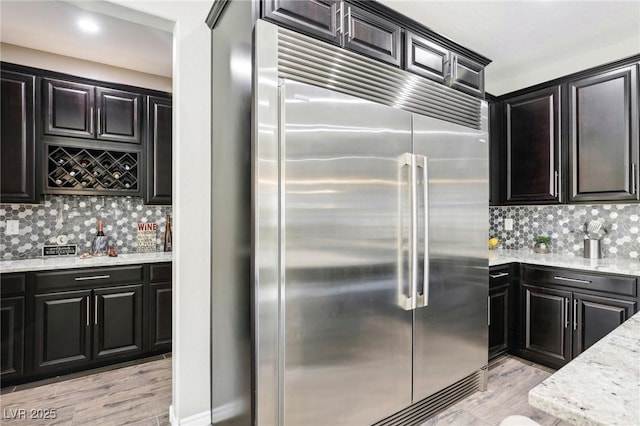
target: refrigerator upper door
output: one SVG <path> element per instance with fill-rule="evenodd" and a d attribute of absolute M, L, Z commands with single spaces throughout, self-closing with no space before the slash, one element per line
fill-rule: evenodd
<path fill-rule="evenodd" d="M 486 103 L 483 103 L 484 130 L 476 130 L 447 122 L 414 114 L 413 119 L 414 154 L 424 157 L 425 173 L 419 172 L 418 176 L 427 176 L 427 188 L 416 192 L 428 196 L 428 208 L 424 209 L 424 202 L 419 203 L 418 231 L 419 265 L 423 265 L 427 248 L 427 266 L 421 266 L 419 279 L 418 292 L 424 294 L 420 301 L 424 306 L 414 310 L 415 318 L 413 368 L 413 402 L 418 401 L 477 371 L 487 364 L 487 316 L 488 274 L 487 245 L 488 235 L 488 151 L 486 127 Z M 422 280 L 422 275 L 426 268 L 429 279 Z M 424 186 L 424 182 L 420 180 L 417 187 Z"/>
<path fill-rule="evenodd" d="M 406 292 L 408 229 L 409 220 L 407 170 L 404 153 L 411 152 L 411 113 L 325 89 L 287 80 L 280 90 L 284 99 L 280 153 L 282 263 L 284 267 L 280 290 L 280 352 L 281 388 L 280 424 L 295 426 L 346 426 L 369 425 L 409 405 L 411 401 L 411 344 L 412 311 L 403 309 L 398 302 L 398 291 Z"/>

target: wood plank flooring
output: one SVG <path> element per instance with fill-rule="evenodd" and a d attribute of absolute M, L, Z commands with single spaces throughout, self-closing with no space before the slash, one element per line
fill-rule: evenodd
<path fill-rule="evenodd" d="M 478 392 L 464 399 L 423 424 L 422 426 L 479 426 L 498 425 L 505 418 L 511 415 L 520 415 L 528 417 L 543 426 L 568 426 L 569 424 L 553 416 L 547 414 L 533 407 L 528 404 L 528 391 L 552 374 L 554 370 L 509 355 L 505 355 L 491 362 L 489 366 L 487 392 Z"/>
<path fill-rule="evenodd" d="M 2 414 L 0 423 L 10 425 L 113 425 L 162 426 L 169 425 L 168 409 L 171 402 L 171 358 L 162 359 L 79 377 L 73 376 L 40 386 L 28 388 L 4 389 L 0 399 Z M 498 425 L 506 416 L 517 414 L 527 416 L 544 426 L 566 426 L 567 424 L 528 405 L 527 400 L 528 391 L 549 376 L 553 370 L 510 356 L 504 356 L 490 364 L 487 391 L 476 393 L 458 403 L 426 422 L 421 426 L 477 426 Z M 28 415 L 31 409 L 56 409 L 56 419 L 46 420 L 31 420 L 9 419 L 12 410 L 25 409 Z"/>
<path fill-rule="evenodd" d="M 0 423 L 10 425 L 119 425 L 132 424 L 138 426 L 165 426 L 170 424 L 168 411 L 171 403 L 171 357 L 162 357 L 160 359 L 89 375 L 78 376 L 35 387 L 19 386 L 13 391 L 3 389 L 3 393 L 0 397 L 0 405 L 2 412 Z M 31 410 L 43 410 L 43 414 L 55 409 L 55 419 L 31 419 Z M 26 418 L 15 410 L 25 410 Z"/>

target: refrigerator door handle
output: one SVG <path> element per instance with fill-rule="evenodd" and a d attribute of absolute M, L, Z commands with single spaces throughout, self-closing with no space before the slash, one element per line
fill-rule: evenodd
<path fill-rule="evenodd" d="M 409 166 L 409 172 L 408 180 L 409 192 L 410 225 L 409 236 L 409 247 L 408 264 L 409 274 L 408 281 L 409 287 L 407 296 L 403 290 L 403 280 L 400 276 L 398 287 L 398 302 L 401 307 L 406 310 L 414 310 L 417 306 L 416 291 L 418 260 L 417 241 L 417 205 L 416 174 L 417 170 L 416 161 L 416 156 L 410 153 L 405 153 L 401 158 L 401 167 Z M 403 247 L 400 247 L 401 252 Z"/>
<path fill-rule="evenodd" d="M 416 291 L 417 307 L 424 307 L 428 306 L 429 300 L 429 279 L 430 275 L 429 262 L 429 184 L 428 161 L 428 157 L 421 155 L 417 155 L 417 167 L 422 169 L 423 192 L 424 208 L 424 214 L 423 235 L 424 243 L 423 278 L 423 285 L 422 292 L 418 294 L 418 289 L 416 285 Z"/>

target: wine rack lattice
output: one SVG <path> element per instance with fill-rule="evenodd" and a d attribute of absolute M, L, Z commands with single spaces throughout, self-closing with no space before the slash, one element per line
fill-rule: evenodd
<path fill-rule="evenodd" d="M 135 152 L 122 152 L 57 146 L 49 145 L 47 155 L 47 187 L 51 189 L 95 190 L 116 191 L 129 191 L 136 192 L 139 188 L 139 154 Z"/>

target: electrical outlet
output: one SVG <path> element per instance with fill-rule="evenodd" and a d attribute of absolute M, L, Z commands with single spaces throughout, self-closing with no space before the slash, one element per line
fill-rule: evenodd
<path fill-rule="evenodd" d="M 512 231 L 514 226 L 514 220 L 511 218 L 506 218 L 504 221 L 504 230 L 508 231 Z"/>
<path fill-rule="evenodd" d="M 19 233 L 19 221 L 17 220 L 7 220 L 6 227 L 6 235 L 18 235 Z"/>

